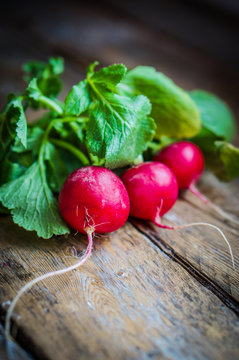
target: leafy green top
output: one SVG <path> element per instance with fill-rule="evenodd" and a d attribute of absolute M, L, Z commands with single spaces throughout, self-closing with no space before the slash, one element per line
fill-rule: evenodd
<path fill-rule="evenodd" d="M 26 91 L 19 95 L 10 94 L 7 99 L 7 104 L 0 116 L 0 212 L 10 211 L 16 223 L 28 230 L 35 230 L 40 237 L 49 238 L 53 235 L 66 234 L 70 231 L 59 214 L 56 197 L 66 177 L 75 169 L 89 164 L 105 166 L 112 169 L 137 163 L 143 156 L 150 157 L 152 153 L 164 145 L 177 139 L 195 136 L 191 139 L 203 147 L 209 166 L 212 155 L 217 154 L 219 166 L 215 172 L 222 178 L 228 180 L 238 175 L 238 149 L 227 143 L 230 139 L 234 130 L 234 123 L 231 113 L 224 103 L 210 94 L 197 91 L 189 95 L 173 83 L 169 78 L 150 67 L 138 67 L 129 71 L 123 64 L 115 64 L 96 71 L 97 61 L 88 67 L 85 79 L 73 86 L 62 103 L 57 97 L 63 87 L 59 75 L 64 71 L 64 63 L 62 57 L 49 58 L 49 63 L 32 61 L 24 65 L 25 79 L 28 83 Z M 45 114 L 33 123 L 27 124 L 25 113 L 26 108 L 45 109 Z M 202 129 L 199 113 L 203 124 Z"/>

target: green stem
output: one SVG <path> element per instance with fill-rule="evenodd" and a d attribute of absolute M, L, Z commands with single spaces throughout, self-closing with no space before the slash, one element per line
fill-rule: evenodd
<path fill-rule="evenodd" d="M 49 107 L 55 111 L 58 115 L 62 115 L 63 113 L 63 111 L 61 107 L 54 101 L 42 95 L 43 96 L 40 96 L 39 100 L 40 102 L 48 107 Z"/>
<path fill-rule="evenodd" d="M 91 87 L 92 89 L 95 93 L 101 100 L 102 101 L 107 103 L 108 105 L 108 102 L 101 94 L 97 89 L 94 84 L 91 80 L 89 76 L 87 78 L 88 83 Z"/>
<path fill-rule="evenodd" d="M 84 154 L 83 152 L 78 149 L 74 146 L 62 140 L 52 138 L 48 139 L 54 144 L 59 147 L 63 148 L 69 151 L 74 155 L 81 161 L 84 166 L 89 165 L 90 163 L 88 159 Z"/>
<path fill-rule="evenodd" d="M 68 117 L 64 117 L 64 119 L 62 119 L 62 120 L 70 122 L 72 121 L 72 122 L 74 121 L 79 123 L 83 123 L 89 119 L 88 117 L 80 117 L 82 116 L 74 117 L 70 117 L 66 116 Z"/>
<path fill-rule="evenodd" d="M 45 144 L 47 141 L 49 134 L 51 130 L 54 126 L 57 121 L 59 121 L 59 119 L 52 119 L 52 120 L 49 124 L 44 134 L 44 137 L 43 137 L 39 152 L 38 160 L 41 167 L 43 167 L 44 163 L 44 148 Z"/>
<path fill-rule="evenodd" d="M 41 171 L 43 174 L 44 170 L 44 147 L 46 142 L 47 142 L 50 132 L 56 123 L 59 121 L 63 123 L 66 122 L 72 122 L 74 118 L 70 117 L 65 117 L 67 118 L 58 118 L 52 119 L 47 128 L 44 134 L 44 135 L 39 152 L 38 160 L 40 165 Z M 72 145 L 61 140 L 55 139 L 50 140 L 57 145 L 70 151 L 78 158 L 79 158 L 83 165 L 89 165 L 89 161 L 88 159 L 82 152 Z"/>

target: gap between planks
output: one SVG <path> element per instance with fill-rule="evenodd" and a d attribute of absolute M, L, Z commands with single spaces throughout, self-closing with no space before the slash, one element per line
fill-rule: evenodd
<path fill-rule="evenodd" d="M 239 302 L 224 290 L 221 286 L 216 283 L 205 274 L 199 270 L 190 262 L 174 250 L 169 244 L 162 240 L 160 236 L 156 236 L 150 232 L 148 232 L 146 227 L 140 220 L 136 220 L 131 218 L 130 222 L 139 232 L 145 236 L 165 254 L 181 266 L 195 279 L 201 284 L 209 290 L 215 295 L 229 308 L 239 317 Z"/>

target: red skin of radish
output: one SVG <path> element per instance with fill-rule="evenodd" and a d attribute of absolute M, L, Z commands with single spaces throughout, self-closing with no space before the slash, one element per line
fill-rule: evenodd
<path fill-rule="evenodd" d="M 122 179 L 128 192 L 130 200 L 130 214 L 135 217 L 146 220 L 150 220 L 157 225 L 161 224 L 161 217 L 172 208 L 178 197 L 178 188 L 177 181 L 173 173 L 166 165 L 156 162 L 144 162 L 129 169 L 122 175 Z"/>
<path fill-rule="evenodd" d="M 170 145 L 161 150 L 154 158 L 154 161 L 158 161 L 165 164 L 172 170 L 176 177 L 178 183 L 179 189 L 188 188 L 193 185 L 198 181 L 202 174 L 204 169 L 204 159 L 203 155 L 201 151 L 195 144 L 185 141 L 181 141 Z"/>
<path fill-rule="evenodd" d="M 129 197 L 124 185 L 120 178 L 111 171 L 105 168 L 94 166 L 87 166 L 74 171 L 68 177 L 64 183 L 59 196 L 59 206 L 60 212 L 65 221 L 74 229 L 82 233 L 87 233 L 89 227 L 98 233 L 106 233 L 115 231 L 125 223 L 128 217 L 130 208 Z"/>

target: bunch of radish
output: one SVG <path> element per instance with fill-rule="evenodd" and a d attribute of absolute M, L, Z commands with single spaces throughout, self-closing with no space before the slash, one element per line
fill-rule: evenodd
<path fill-rule="evenodd" d="M 151 221 L 159 227 L 175 230 L 197 225 L 209 226 L 217 230 L 228 244 L 234 268 L 234 260 L 230 245 L 222 231 L 214 225 L 202 222 L 193 223 L 175 227 L 162 224 L 161 220 L 163 215 L 171 209 L 177 200 L 179 189 L 187 188 L 205 201 L 204 197 L 196 189 L 195 184 L 202 174 L 204 167 L 204 158 L 199 148 L 193 144 L 185 141 L 170 145 L 161 151 L 152 162 L 144 162 L 125 171 L 120 179 L 115 173 L 103 167 L 89 166 L 83 167 L 71 173 L 65 182 L 60 192 L 59 201 L 60 212 L 65 221 L 75 230 L 88 236 L 88 246 L 86 252 L 80 260 L 70 267 L 43 275 L 27 283 L 18 293 L 8 310 L 6 321 L 6 334 L 10 338 L 10 320 L 14 308 L 21 295 L 39 281 L 52 276 L 63 274 L 79 267 L 90 257 L 93 244 L 93 237 L 96 232 L 100 234 L 112 232 L 120 228 L 127 221 L 129 214 L 137 218 Z"/>

